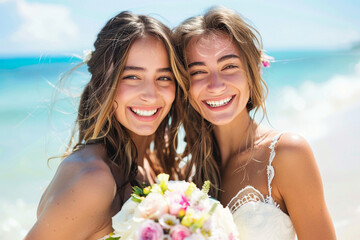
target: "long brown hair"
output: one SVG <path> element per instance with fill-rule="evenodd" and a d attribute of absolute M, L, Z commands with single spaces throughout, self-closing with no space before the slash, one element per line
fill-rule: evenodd
<path fill-rule="evenodd" d="M 209 35 L 222 33 L 227 35 L 238 48 L 242 59 L 247 77 L 250 90 L 250 96 L 246 107 L 248 111 L 254 110 L 254 115 L 260 107 L 265 115 L 265 101 L 267 93 L 267 88 L 265 83 L 260 74 L 262 44 L 260 36 L 256 30 L 242 19 L 239 14 L 229 9 L 222 7 L 217 7 L 209 10 L 202 16 L 192 17 L 186 20 L 174 30 L 175 34 L 176 48 L 184 68 L 187 68 L 187 63 L 185 50 L 191 39 L 209 36 Z M 185 140 L 187 144 L 183 155 L 191 157 L 185 172 L 185 177 L 188 178 L 194 173 L 193 180 L 200 187 L 205 180 L 210 180 L 214 186 L 210 191 L 211 196 L 218 198 L 221 185 L 220 168 L 221 166 L 220 151 L 214 135 L 212 124 L 202 117 L 191 105 L 188 99 L 185 99 L 186 110 L 184 114 L 184 127 L 186 134 Z M 187 93 L 190 88 L 190 77 L 187 72 L 185 85 Z M 195 165 L 195 173 L 192 172 Z"/>
<path fill-rule="evenodd" d="M 121 176 L 122 180 L 116 179 L 118 191 L 122 194 L 121 190 L 128 184 L 138 184 L 135 180 L 137 172 L 137 150 L 125 127 L 121 125 L 115 116 L 114 103 L 120 76 L 124 69 L 129 50 L 134 42 L 138 39 L 150 35 L 156 37 L 162 41 L 168 53 L 171 68 L 176 80 L 176 96 L 171 109 L 154 134 L 153 143 L 156 162 L 152 163 L 155 173 L 165 172 L 174 177 L 178 172 L 179 157 L 176 152 L 178 142 L 177 137 L 180 121 L 180 108 L 177 107 L 184 95 L 181 71 L 184 71 L 175 53 L 171 30 L 156 19 L 143 15 L 137 15 L 124 11 L 110 19 L 102 29 L 97 36 L 91 58 L 87 63 L 91 78 L 81 96 L 75 128 L 72 138 L 78 133 L 77 142 L 68 144 L 70 150 L 73 146 L 73 151 L 83 148 L 87 144 L 99 143 L 105 146 L 108 158 L 108 163 L 115 177 L 114 171 Z"/>

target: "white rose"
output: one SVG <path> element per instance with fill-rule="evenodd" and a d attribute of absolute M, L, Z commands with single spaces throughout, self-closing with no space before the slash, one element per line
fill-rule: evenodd
<path fill-rule="evenodd" d="M 140 203 L 134 202 L 130 197 L 130 199 L 126 201 L 122 208 L 112 219 L 115 236 L 121 236 L 122 239 L 128 239 L 130 240 L 135 239 L 135 234 L 140 222 L 135 222 L 133 219 L 134 214 L 136 209 L 139 204 Z"/>
<path fill-rule="evenodd" d="M 232 235 L 236 238 L 238 238 L 238 233 L 237 228 L 234 222 L 233 217 L 228 207 L 224 208 L 219 202 L 218 205 L 215 210 L 211 217 L 211 228 L 214 229 L 214 227 L 217 228 L 221 229 L 224 233 L 228 234 L 232 233 Z"/>
<path fill-rule="evenodd" d="M 138 206 L 135 213 L 135 217 L 141 217 L 147 219 L 159 219 L 163 214 L 168 213 L 168 204 L 166 200 L 162 194 L 154 192 L 150 192 L 146 197 Z"/>

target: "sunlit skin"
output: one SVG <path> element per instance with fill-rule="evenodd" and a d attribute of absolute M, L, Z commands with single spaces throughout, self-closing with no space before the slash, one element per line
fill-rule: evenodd
<path fill-rule="evenodd" d="M 121 76 L 114 105 L 116 109 L 116 117 L 119 122 L 132 133 L 142 136 L 147 136 L 153 134 L 168 113 L 175 98 L 175 80 L 170 67 L 168 55 L 166 50 L 162 41 L 152 36 L 146 36 L 135 41 L 130 50 L 124 71 Z"/>
<path fill-rule="evenodd" d="M 96 240 L 112 232 L 112 218 L 121 208 L 118 199 L 118 188 L 115 180 L 124 181 L 122 172 L 112 172 L 108 165 L 109 159 L 107 149 L 101 144 L 87 144 L 83 147 L 74 152 L 63 160 L 57 170 L 56 174 L 41 198 L 38 209 L 38 220 L 25 238 L 27 240 L 50 239 Z M 121 74 L 114 105 L 115 113 L 118 121 L 128 130 L 137 150 L 138 173 L 136 177 L 139 181 L 152 183 L 154 178 L 152 168 L 148 161 L 149 145 L 154 133 L 169 111 L 174 100 L 175 94 L 175 80 L 170 68 L 168 54 L 162 42 L 156 38 L 149 35 L 136 40 L 130 48 L 124 72 Z M 124 190 L 124 199 L 130 198 L 131 187 L 129 183 Z"/>
<path fill-rule="evenodd" d="M 203 117 L 215 125 L 223 125 L 232 122 L 237 116 L 247 114 L 246 107 L 249 97 L 249 87 L 245 72 L 243 68 L 240 54 L 232 41 L 223 34 L 221 38 L 216 35 L 211 35 L 206 37 L 194 38 L 190 41 L 186 49 L 187 63 L 191 81 L 190 94 L 193 107 L 200 112 Z"/>
<path fill-rule="evenodd" d="M 245 72 L 243 59 L 234 43 L 227 35 L 220 33 L 214 33 L 191 39 L 185 50 L 186 62 L 191 83 L 189 93 L 192 106 L 207 120 L 213 124 L 214 135 L 220 151 L 221 159 L 221 166 L 220 171 L 222 188 L 219 200 L 223 205 L 227 205 L 232 198 L 242 189 L 247 186 L 251 186 L 257 189 L 264 196 L 269 196 L 266 171 L 270 152 L 269 147 L 273 138 L 278 132 L 258 124 L 252 120 L 246 108 L 250 92 L 247 76 Z M 296 134 L 290 133 L 283 133 L 276 145 L 276 156 L 272 165 L 276 171 L 271 186 L 272 197 L 279 206 L 283 213 L 289 215 L 297 234 L 298 240 L 323 239 L 336 239 L 334 228 L 325 201 L 321 177 L 311 148 L 304 138 Z M 249 148 L 251 140 L 253 144 L 253 151 Z M 250 132 L 253 137 L 248 138 Z"/>

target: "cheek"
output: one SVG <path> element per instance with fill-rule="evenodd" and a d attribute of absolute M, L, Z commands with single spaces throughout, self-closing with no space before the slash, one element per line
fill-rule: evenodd
<path fill-rule="evenodd" d="M 175 84 L 172 88 L 172 90 L 170 94 L 171 101 L 173 102 L 175 99 L 176 91 L 176 87 Z"/>
<path fill-rule="evenodd" d="M 200 105 L 199 107 L 200 102 L 197 102 L 200 100 L 197 100 L 196 96 L 193 89 L 190 89 L 189 94 L 189 101 L 191 105 L 196 111 L 200 113 L 201 112 L 200 109 Z"/>
<path fill-rule="evenodd" d="M 194 100 L 195 100 L 199 97 L 200 91 L 199 84 L 196 83 L 198 82 L 192 81 L 191 80 L 189 92 L 189 97 L 193 99 Z"/>
<path fill-rule="evenodd" d="M 189 101 L 192 107 L 198 112 L 200 112 L 199 102 L 199 93 L 200 93 L 198 85 L 196 83 L 195 85 L 193 81 L 191 82 L 190 83 L 190 88 L 188 93 L 189 95 Z"/>
<path fill-rule="evenodd" d="M 171 105 L 173 102 L 175 98 L 176 90 L 176 88 L 174 84 L 173 86 L 171 86 L 162 90 L 162 95 L 164 98 L 167 104 Z"/>
<path fill-rule="evenodd" d="M 116 91 L 116 94 L 114 100 L 113 107 L 113 111 L 114 109 L 116 117 L 119 121 L 119 116 L 122 116 L 124 113 L 125 106 L 128 101 L 130 96 L 131 96 L 131 90 L 121 86 L 120 85 Z"/>
<path fill-rule="evenodd" d="M 248 83 L 246 82 L 245 81 L 243 85 L 243 90 L 244 94 L 248 100 L 249 96 L 250 98 L 250 88 Z"/>

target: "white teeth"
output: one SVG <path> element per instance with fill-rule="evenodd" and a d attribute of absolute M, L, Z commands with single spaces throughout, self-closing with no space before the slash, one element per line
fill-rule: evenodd
<path fill-rule="evenodd" d="M 207 104 L 212 107 L 218 107 L 223 106 L 227 104 L 231 101 L 232 97 L 232 96 L 219 101 L 206 101 Z"/>
<path fill-rule="evenodd" d="M 130 109 L 136 114 L 140 116 L 151 116 L 157 113 L 158 109 L 146 111 L 147 110 L 143 110 L 132 108 Z"/>

